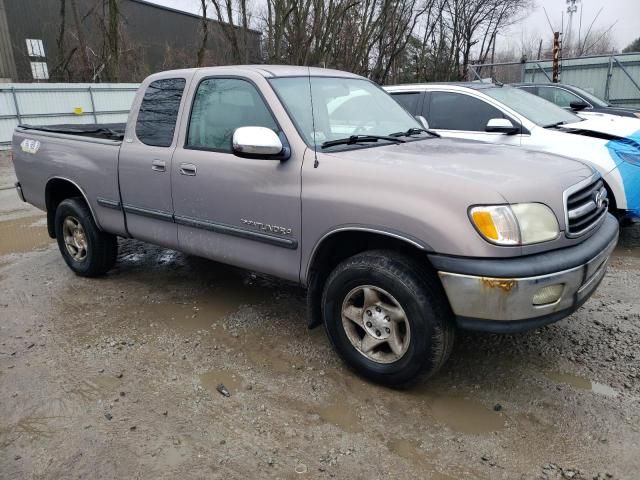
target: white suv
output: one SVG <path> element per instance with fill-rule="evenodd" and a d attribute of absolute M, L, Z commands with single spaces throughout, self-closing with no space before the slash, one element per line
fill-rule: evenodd
<path fill-rule="evenodd" d="M 565 110 L 548 101 L 519 89 L 499 84 L 473 82 L 457 84 L 412 84 L 384 87 L 392 96 L 413 115 L 424 117 L 429 127 L 444 137 L 461 138 L 499 144 L 522 146 L 532 150 L 550 152 L 583 161 L 601 173 L 608 189 L 612 209 L 621 217 L 640 219 L 640 119 L 613 116 L 604 114 L 590 114 L 586 119 Z"/>

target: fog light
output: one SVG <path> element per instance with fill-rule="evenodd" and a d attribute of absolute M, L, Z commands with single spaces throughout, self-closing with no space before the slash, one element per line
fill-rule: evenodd
<path fill-rule="evenodd" d="M 550 285 L 543 287 L 536 292 L 533 297 L 532 300 L 533 305 L 538 305 L 536 306 L 551 304 L 557 302 L 560 298 L 563 292 L 564 288 L 564 284 L 556 284 L 554 285 Z"/>

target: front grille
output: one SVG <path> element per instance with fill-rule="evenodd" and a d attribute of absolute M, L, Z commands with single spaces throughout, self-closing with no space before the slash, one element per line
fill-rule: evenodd
<path fill-rule="evenodd" d="M 585 185 L 579 184 L 575 187 L 569 190 L 566 199 L 567 224 L 566 229 L 567 236 L 576 237 L 586 233 L 598 225 L 600 221 L 604 218 L 608 208 L 608 203 L 607 192 L 602 179 L 599 177 Z"/>

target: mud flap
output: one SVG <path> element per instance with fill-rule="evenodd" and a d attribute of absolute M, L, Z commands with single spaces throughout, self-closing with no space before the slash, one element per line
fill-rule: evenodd
<path fill-rule="evenodd" d="M 322 292 L 321 283 L 319 280 L 318 275 L 312 275 L 307 290 L 307 326 L 310 330 L 320 326 L 323 322 L 322 317 L 321 298 Z"/>

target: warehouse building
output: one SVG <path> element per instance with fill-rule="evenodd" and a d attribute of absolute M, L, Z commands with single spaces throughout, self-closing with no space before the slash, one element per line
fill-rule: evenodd
<path fill-rule="evenodd" d="M 0 0 L 0 82 L 67 81 L 108 81 L 108 36 L 107 1 L 100 0 Z M 119 46 L 120 57 L 117 82 L 137 82 L 150 73 L 166 69 L 192 67 L 196 65 L 197 53 L 202 41 L 202 20 L 200 16 L 157 5 L 141 0 L 118 0 Z M 208 38 L 204 64 L 211 65 L 230 63 L 231 48 L 224 29 L 238 36 L 244 57 L 242 63 L 257 63 L 261 62 L 260 32 L 253 30 L 243 30 L 212 20 L 208 20 Z M 87 52 L 86 61 L 79 53 L 80 36 L 84 37 Z"/>

